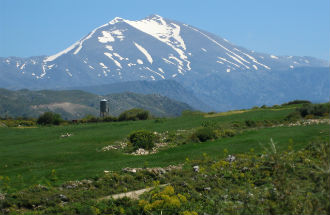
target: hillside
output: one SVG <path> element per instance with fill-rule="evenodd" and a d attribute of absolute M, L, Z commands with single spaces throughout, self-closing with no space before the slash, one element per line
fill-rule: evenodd
<path fill-rule="evenodd" d="M 213 113 L 187 112 L 180 117 L 157 120 L 122 122 L 78 124 L 48 127 L 0 128 L 0 198 L 0 208 L 9 213 L 78 214 L 96 214 L 100 213 L 119 214 L 142 214 L 157 213 L 170 214 L 187 212 L 229 213 L 233 212 L 267 214 L 275 211 L 279 213 L 298 211 L 298 213 L 323 213 L 329 205 L 329 188 L 328 184 L 329 174 L 324 171 L 328 167 L 329 131 L 329 119 L 310 115 L 305 119 L 299 117 L 289 121 L 287 116 L 295 112 L 302 105 L 282 105 L 282 106 L 259 108 L 221 113 Z M 158 136 L 157 150 L 145 155 L 138 154 L 127 145 L 128 137 L 133 132 L 142 129 L 149 131 Z M 194 134 L 204 129 L 215 131 L 217 135 L 207 140 L 195 141 Z M 140 190 L 145 188 L 150 191 L 131 199 L 114 197 L 130 191 Z M 296 199 L 303 199 L 312 204 L 302 204 Z"/>
<path fill-rule="evenodd" d="M 167 97 L 155 94 L 153 95 L 144 95 L 133 93 L 121 93 L 105 95 L 101 97 L 97 95 L 77 90 L 55 91 L 50 90 L 34 91 L 26 90 L 12 91 L 4 89 L 0 89 L 0 116 L 8 116 L 15 117 L 19 116 L 28 117 L 37 117 L 44 112 L 51 111 L 61 114 L 64 119 L 74 119 L 81 118 L 87 115 L 99 116 L 99 102 L 101 98 L 105 98 L 109 100 L 110 110 L 110 114 L 116 116 L 126 110 L 134 108 L 140 108 L 148 110 L 155 116 L 179 116 L 183 110 L 189 110 L 193 109 L 189 105 L 169 99 Z"/>
<path fill-rule="evenodd" d="M 194 95 L 192 91 L 188 90 L 181 85 L 177 82 L 173 80 L 160 80 L 158 81 L 135 81 L 116 83 L 104 85 L 87 86 L 77 87 L 73 87 L 73 89 L 83 90 L 83 91 L 92 93 L 100 95 L 104 95 L 114 93 L 132 92 L 142 94 L 159 94 L 175 100 L 183 102 L 189 105 L 195 109 L 203 111 L 209 111 L 213 109 L 204 103 Z"/>

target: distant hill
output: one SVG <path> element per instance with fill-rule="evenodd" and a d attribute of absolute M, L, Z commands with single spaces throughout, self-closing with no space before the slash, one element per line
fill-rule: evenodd
<path fill-rule="evenodd" d="M 186 103 L 191 106 L 195 109 L 205 111 L 210 111 L 212 108 L 206 104 L 196 97 L 192 91 L 188 90 L 181 85 L 177 82 L 173 80 L 161 80 L 157 81 L 133 81 L 101 85 L 90 86 L 78 87 L 70 88 L 73 89 L 82 90 L 86 92 L 94 93 L 100 95 L 104 95 L 112 93 L 116 93 L 131 92 L 142 94 L 159 94 L 168 97 L 172 99 Z"/>
<path fill-rule="evenodd" d="M 0 89 L 0 116 L 7 116 L 16 117 L 20 116 L 29 117 L 37 117 L 44 112 L 51 111 L 61 114 L 64 119 L 72 119 L 81 118 L 88 114 L 97 116 L 99 113 L 99 102 L 101 98 L 100 96 L 82 91 L 76 90 L 65 90 L 61 91 L 47 90 L 37 91 L 23 90 L 13 91 L 4 89 Z M 183 110 L 190 110 L 194 108 L 184 103 L 173 100 L 167 97 L 156 94 L 148 95 L 144 95 L 126 92 L 126 93 L 109 94 L 101 97 L 109 100 L 110 108 L 110 114 L 116 116 L 126 110 L 133 108 L 142 108 L 148 110 L 155 116 L 179 116 Z"/>

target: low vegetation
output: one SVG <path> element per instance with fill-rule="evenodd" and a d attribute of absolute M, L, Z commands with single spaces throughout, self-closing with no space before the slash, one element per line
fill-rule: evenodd
<path fill-rule="evenodd" d="M 39 116 L 39 118 L 37 120 L 37 124 L 42 125 L 58 125 L 63 121 L 60 115 L 52 112 L 46 112 Z"/>
<path fill-rule="evenodd" d="M 99 123 L 63 123 L 59 126 L 41 126 L 24 129 L 10 128 L 0 128 L 0 212 L 12 214 L 191 214 L 325 214 L 329 209 L 330 196 L 329 119 L 327 118 L 328 104 L 292 104 L 275 107 L 267 107 L 228 113 L 219 115 L 216 113 L 186 112 L 179 118 L 121 121 L 109 119 Z M 111 195 L 149 188 L 153 188 L 134 198 L 115 198 Z M 137 149 L 144 149 L 151 153 L 136 154 Z M 300 110 L 309 110 L 308 114 L 303 117 Z"/>
<path fill-rule="evenodd" d="M 292 141 L 286 149 L 280 151 L 275 142 L 271 140 L 269 144 L 264 144 L 262 153 L 256 153 L 253 149 L 243 154 L 229 155 L 227 149 L 222 150 L 223 159 L 213 159 L 205 153 L 200 159 L 194 160 L 186 159 L 183 169 L 176 169 L 163 174 L 143 170 L 136 173 L 106 173 L 94 179 L 68 182 L 59 187 L 52 187 L 40 185 L 33 186 L 17 193 L 5 194 L 0 201 L 0 206 L 5 213 L 25 213 L 29 211 L 40 214 L 190 214 L 285 214 L 289 212 L 296 214 L 326 214 L 330 206 L 329 167 L 330 143 L 320 141 L 311 143 L 301 150 L 294 150 Z M 96 200 L 107 194 L 124 192 L 130 190 L 140 189 L 148 185 L 155 186 L 153 190 L 142 195 L 139 200 L 129 198 Z M 160 184 L 168 184 L 164 187 L 158 186 Z"/>
<path fill-rule="evenodd" d="M 196 142 L 204 142 L 206 141 L 215 139 L 217 137 L 215 131 L 212 129 L 208 127 L 203 127 L 205 128 L 200 128 L 198 129 L 192 134 L 191 139 Z"/>
<path fill-rule="evenodd" d="M 134 109 L 127 110 L 122 113 L 117 117 L 113 116 L 97 117 L 93 115 L 87 115 L 81 119 L 73 120 L 66 120 L 62 119 L 61 115 L 53 112 L 48 111 L 40 115 L 37 119 L 33 118 L 23 117 L 19 117 L 15 118 L 9 117 L 0 118 L 0 121 L 3 126 L 10 127 L 24 127 L 40 125 L 44 126 L 45 125 L 64 125 L 82 123 L 87 123 L 110 122 L 129 121 L 146 120 L 156 118 L 151 115 L 149 111 L 141 109 L 133 108 Z"/>
<path fill-rule="evenodd" d="M 135 149 L 141 148 L 145 149 L 150 150 L 154 147 L 155 143 L 155 139 L 156 137 L 152 132 L 144 130 L 139 130 L 141 131 L 132 132 L 134 133 L 130 134 L 129 139 L 130 143 L 132 144 Z"/>
<path fill-rule="evenodd" d="M 330 104 L 328 103 L 324 104 L 305 104 L 300 108 L 297 109 L 297 110 L 300 114 L 303 117 L 307 117 L 312 118 L 316 116 L 317 117 L 325 117 L 329 116 L 330 108 Z"/>
<path fill-rule="evenodd" d="M 141 120 L 146 120 L 151 118 L 150 112 L 142 109 L 135 108 L 133 109 L 132 109 L 125 111 L 119 115 L 118 120 L 119 121 L 125 121 L 134 120 L 132 121 Z"/>

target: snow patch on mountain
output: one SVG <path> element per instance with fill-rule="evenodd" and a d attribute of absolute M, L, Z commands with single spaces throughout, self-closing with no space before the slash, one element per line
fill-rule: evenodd
<path fill-rule="evenodd" d="M 45 63 L 48 62 L 53 61 L 62 55 L 67 53 L 72 50 L 78 45 L 79 45 L 79 42 L 77 42 L 75 43 L 64 50 L 60 52 L 59 52 L 56 54 L 45 58 L 43 62 Z"/>
<path fill-rule="evenodd" d="M 245 53 L 241 51 L 240 52 L 251 60 L 255 63 L 269 70 L 272 69 L 270 67 L 259 62 L 253 57 L 252 56 Z"/>
<path fill-rule="evenodd" d="M 87 40 L 91 38 L 97 30 L 108 25 L 108 23 L 105 24 L 93 30 L 89 35 L 78 42 L 79 43 L 79 47 L 75 50 L 73 54 L 75 55 L 79 53 L 79 52 L 82 48 L 83 43 Z"/>
<path fill-rule="evenodd" d="M 95 32 L 99 29 L 108 25 L 108 23 L 105 24 L 93 30 L 88 36 L 84 38 L 79 41 L 76 42 L 67 48 L 62 51 L 57 53 L 54 55 L 46 57 L 43 62 L 46 63 L 52 61 L 53 61 L 64 54 L 68 53 L 69 52 L 78 46 L 74 53 L 75 55 L 78 54 L 81 49 L 84 42 L 92 37 Z"/>
<path fill-rule="evenodd" d="M 122 31 L 118 30 L 115 30 L 110 33 L 116 36 L 115 37 L 119 39 L 120 41 L 124 40 L 125 36 L 124 36 Z"/>
<path fill-rule="evenodd" d="M 271 58 L 274 59 L 278 59 L 280 58 L 274 55 L 270 55 Z"/>
<path fill-rule="evenodd" d="M 189 67 L 190 62 L 185 54 L 186 46 L 184 41 L 180 34 L 180 26 L 172 22 L 173 23 L 167 23 L 161 16 L 157 15 L 155 15 L 155 16 L 149 19 L 145 19 L 137 21 L 124 20 L 126 23 L 143 32 L 148 34 L 169 46 L 179 54 L 179 57 L 187 63 L 187 70 L 191 70 L 190 65 Z"/>
<path fill-rule="evenodd" d="M 158 68 L 158 69 L 161 73 L 165 74 L 162 68 Z"/>
<path fill-rule="evenodd" d="M 106 31 L 102 31 L 102 35 L 104 36 L 98 37 L 99 42 L 103 43 L 114 42 L 115 40 L 116 39 L 112 36 L 110 32 Z"/>
<path fill-rule="evenodd" d="M 197 32 L 198 32 L 207 38 L 218 46 L 231 53 L 240 59 L 246 62 L 248 62 L 245 59 L 233 52 L 227 48 L 223 45 L 219 43 L 215 40 L 206 34 L 198 30 L 197 29 L 190 26 L 187 26 L 191 29 Z"/>
<path fill-rule="evenodd" d="M 125 60 L 125 58 L 124 58 L 120 55 L 117 53 L 113 53 L 114 57 L 115 56 L 120 60 Z"/>
<path fill-rule="evenodd" d="M 165 77 L 161 74 L 153 70 L 148 67 L 144 67 L 145 69 L 156 74 L 162 78 L 163 79 L 165 79 Z"/>
<path fill-rule="evenodd" d="M 250 68 L 243 63 L 241 62 L 243 61 L 241 61 L 237 58 L 227 53 L 225 54 L 234 60 L 248 69 Z"/>
<path fill-rule="evenodd" d="M 107 45 L 104 47 L 110 51 L 113 51 L 113 47 L 110 45 Z"/>
<path fill-rule="evenodd" d="M 134 44 L 139 50 L 141 52 L 145 55 L 150 64 L 154 63 L 153 62 L 153 60 L 151 56 L 145 48 L 135 42 L 134 43 Z"/>
<path fill-rule="evenodd" d="M 223 61 L 233 65 L 237 67 L 238 68 L 240 68 L 240 66 L 226 59 L 227 58 L 218 57 L 219 59 Z"/>
<path fill-rule="evenodd" d="M 101 65 L 102 68 L 107 69 L 108 69 L 107 65 L 106 67 L 105 64 L 101 62 L 101 63 L 98 64 Z"/>
<path fill-rule="evenodd" d="M 120 63 L 116 60 L 113 58 L 111 53 L 105 52 L 104 55 L 105 55 L 115 63 L 117 67 L 120 67 L 118 68 L 122 69 L 122 67 Z"/>
<path fill-rule="evenodd" d="M 114 19 L 109 22 L 109 24 L 113 25 L 124 20 L 123 18 L 119 17 L 115 17 Z"/>

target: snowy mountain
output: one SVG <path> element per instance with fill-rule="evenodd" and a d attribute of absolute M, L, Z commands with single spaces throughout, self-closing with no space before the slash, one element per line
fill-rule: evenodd
<path fill-rule="evenodd" d="M 93 85 L 111 84 L 119 82 L 138 81 L 175 80 L 194 93 L 207 104 L 214 103 L 211 108 L 218 110 L 237 107 L 230 102 L 224 105 L 221 96 L 212 96 L 219 93 L 234 98 L 236 94 L 242 94 L 252 92 L 259 98 L 259 94 L 265 92 L 257 86 L 265 84 L 277 85 L 284 82 L 281 77 L 290 74 L 285 81 L 289 85 L 294 85 L 295 77 L 302 78 L 306 74 L 298 69 L 305 68 L 309 71 L 315 68 L 322 72 L 321 80 L 315 80 L 314 84 L 329 78 L 329 71 L 325 72 L 320 68 L 329 66 L 327 62 L 310 57 L 278 56 L 256 52 L 234 45 L 227 40 L 189 25 L 167 19 L 157 15 L 153 15 L 141 20 L 131 21 L 117 17 L 111 21 L 95 29 L 86 36 L 66 49 L 51 56 L 45 56 L 25 58 L 10 57 L 6 58 L 0 58 L 0 87 L 12 89 L 27 88 L 31 89 L 77 87 Z M 322 100 L 329 97 L 326 84 L 317 97 L 306 96 L 313 99 Z M 244 92 L 235 92 L 235 87 L 229 90 L 229 86 L 244 86 L 250 84 L 254 84 L 252 91 L 246 92 L 245 88 L 237 87 Z M 272 88 L 269 92 L 273 93 L 280 89 L 280 85 Z M 260 98 L 257 103 L 268 102 Z M 212 88 L 207 82 L 212 82 Z M 243 103 L 250 105 L 251 102 Z"/>

